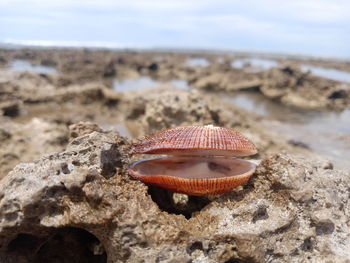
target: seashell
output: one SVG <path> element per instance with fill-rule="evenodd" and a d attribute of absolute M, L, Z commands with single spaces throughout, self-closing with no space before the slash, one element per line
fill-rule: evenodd
<path fill-rule="evenodd" d="M 255 154 L 257 151 L 253 143 L 239 133 L 231 129 L 208 125 L 206 126 L 188 126 L 172 128 L 158 132 L 153 135 L 149 136 L 133 145 L 131 152 L 139 154 L 166 154 L 171 156 L 148 159 L 135 162 L 129 165 L 128 172 L 130 176 L 143 182 L 159 186 L 175 192 L 185 193 L 191 195 L 202 195 L 221 194 L 227 192 L 240 185 L 246 182 L 255 171 L 256 165 L 249 161 L 233 158 L 236 156 L 241 156 Z"/>
<path fill-rule="evenodd" d="M 180 155 L 211 156 L 245 156 L 257 153 L 256 147 L 246 138 L 238 132 L 231 129 L 220 127 L 216 127 L 212 125 L 205 126 L 191 126 L 177 127 L 164 130 L 145 138 L 133 146 L 131 153 L 142 154 L 157 154 Z"/>

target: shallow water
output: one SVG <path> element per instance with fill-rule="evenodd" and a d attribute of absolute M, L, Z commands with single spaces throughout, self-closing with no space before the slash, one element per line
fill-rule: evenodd
<path fill-rule="evenodd" d="M 46 66 L 42 65 L 35 65 L 31 64 L 27 61 L 23 60 L 12 60 L 14 61 L 10 62 L 8 67 L 10 70 L 22 72 L 23 71 L 38 73 L 49 74 L 58 74 L 58 71 L 53 67 Z"/>
<path fill-rule="evenodd" d="M 185 80 L 177 79 L 179 80 L 172 80 L 168 82 L 169 85 L 174 87 L 178 89 L 186 90 L 190 90 L 192 88 L 188 85 L 190 84 Z"/>
<path fill-rule="evenodd" d="M 301 68 L 304 71 L 311 71 L 312 74 L 322 77 L 338 81 L 345 82 L 350 82 L 350 72 L 348 72 L 332 68 L 326 68 L 309 65 L 302 65 Z"/>
<path fill-rule="evenodd" d="M 229 100 L 234 103 L 238 107 L 246 110 L 252 112 L 268 117 L 275 120 L 283 121 L 287 120 L 291 122 L 297 123 L 304 124 L 310 121 L 310 119 L 314 118 L 320 114 L 319 112 L 315 111 L 307 111 L 296 108 L 294 108 L 283 105 L 277 101 L 272 100 L 257 92 L 251 92 L 241 92 L 234 96 L 229 97 Z"/>
<path fill-rule="evenodd" d="M 245 68 L 246 71 L 251 72 L 258 72 L 262 71 L 267 70 L 278 65 L 277 61 L 267 59 L 255 58 L 244 58 L 242 59 L 236 59 L 231 63 L 231 67 L 235 68 L 239 68 L 241 69 Z"/>
<path fill-rule="evenodd" d="M 147 76 L 144 76 L 139 78 L 133 79 L 121 80 L 123 81 L 115 80 L 113 83 L 113 88 L 115 91 L 122 92 L 126 92 L 139 90 L 147 88 L 153 88 L 159 86 L 169 86 L 173 87 L 177 89 L 187 90 L 191 89 L 187 81 L 178 79 L 179 80 L 173 80 L 165 82 L 155 80 Z"/>
<path fill-rule="evenodd" d="M 201 67 L 205 67 L 209 66 L 210 62 L 207 59 L 199 57 L 195 57 L 197 58 L 190 58 L 186 60 L 186 65 L 191 67 L 195 67 L 199 66 Z"/>
<path fill-rule="evenodd" d="M 304 143 L 314 150 L 324 155 L 332 161 L 337 168 L 350 168 L 350 163 L 347 158 L 350 154 L 350 110 L 346 110 L 342 112 L 320 112 L 303 110 L 297 109 L 283 105 L 278 102 L 269 99 L 259 93 L 253 92 L 243 92 L 227 99 L 238 107 L 267 117 L 272 120 L 278 120 L 275 122 L 269 123 L 270 127 L 284 134 L 288 140 L 293 140 Z"/>

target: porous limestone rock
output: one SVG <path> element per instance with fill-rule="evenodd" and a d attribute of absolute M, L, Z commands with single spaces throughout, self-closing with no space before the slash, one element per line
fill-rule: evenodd
<path fill-rule="evenodd" d="M 129 141 L 110 132 L 101 132 L 88 125 L 86 132 L 82 132 L 82 124 L 78 124 L 82 136 L 72 138 L 65 151 L 44 156 L 36 162 L 18 164 L 0 183 L 0 262 L 39 262 L 44 259 L 48 262 L 252 262 L 350 262 L 350 228 L 349 224 L 350 210 L 349 194 L 350 176 L 344 172 L 333 170 L 330 164 L 322 160 L 307 160 L 293 156 L 275 155 L 263 160 L 252 179 L 246 184 L 223 196 L 210 197 L 208 204 L 187 218 L 181 214 L 174 214 L 171 209 L 166 211 L 159 208 L 157 196 L 149 191 L 149 187 L 128 177 L 125 170 L 129 161 L 127 153 Z"/>
<path fill-rule="evenodd" d="M 215 124 L 215 111 L 209 107 L 206 101 L 202 98 L 198 92 L 194 91 L 190 92 L 186 91 L 176 91 L 176 95 L 174 95 L 174 90 L 156 88 L 149 91 L 141 91 L 126 98 L 128 106 L 127 119 L 129 121 L 139 120 L 133 124 L 139 127 L 138 137 L 155 131 L 173 126 L 188 125 L 192 125 Z M 161 92 L 162 96 L 157 95 Z"/>

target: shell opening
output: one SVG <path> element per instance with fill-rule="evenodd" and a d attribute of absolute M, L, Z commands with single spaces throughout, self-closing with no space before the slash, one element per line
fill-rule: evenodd
<path fill-rule="evenodd" d="M 226 192 L 248 180 L 255 170 L 255 164 L 245 160 L 222 157 L 209 158 L 201 157 L 169 156 L 139 161 L 132 163 L 129 170 L 131 176 L 144 182 L 163 187 L 176 192 L 180 192 L 192 195 L 198 195 L 217 194 Z"/>

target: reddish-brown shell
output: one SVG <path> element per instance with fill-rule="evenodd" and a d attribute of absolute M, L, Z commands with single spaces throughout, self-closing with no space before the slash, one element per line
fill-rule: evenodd
<path fill-rule="evenodd" d="M 236 156 L 252 155 L 257 152 L 256 147 L 249 140 L 239 133 L 231 129 L 208 125 L 206 126 L 188 126 L 172 128 L 164 130 L 147 137 L 133 145 L 131 153 L 144 154 L 166 154 L 171 156 L 139 161 L 133 163 L 129 165 L 128 173 L 132 177 L 147 183 L 159 186 L 177 192 L 193 195 L 201 195 L 220 194 L 229 191 L 238 186 L 246 182 L 255 171 L 256 167 L 254 163 L 244 160 L 237 159 L 231 157 Z"/>
<path fill-rule="evenodd" d="M 154 134 L 143 139 L 134 145 L 130 153 L 143 154 L 160 154 L 183 155 L 216 156 L 243 156 L 255 154 L 257 151 L 253 143 L 236 131 L 232 129 L 221 127 L 216 127 L 212 125 L 208 125 L 204 126 L 186 126 L 167 129 Z"/>
<path fill-rule="evenodd" d="M 143 182 L 162 187 L 172 191 L 186 194 L 199 196 L 204 195 L 212 195 L 221 194 L 230 191 L 234 188 L 248 181 L 251 176 L 254 172 L 256 167 L 254 163 L 244 160 L 228 158 L 214 158 L 188 157 L 160 157 L 162 158 L 149 159 L 138 161 L 131 164 L 129 168 L 129 175 Z"/>

